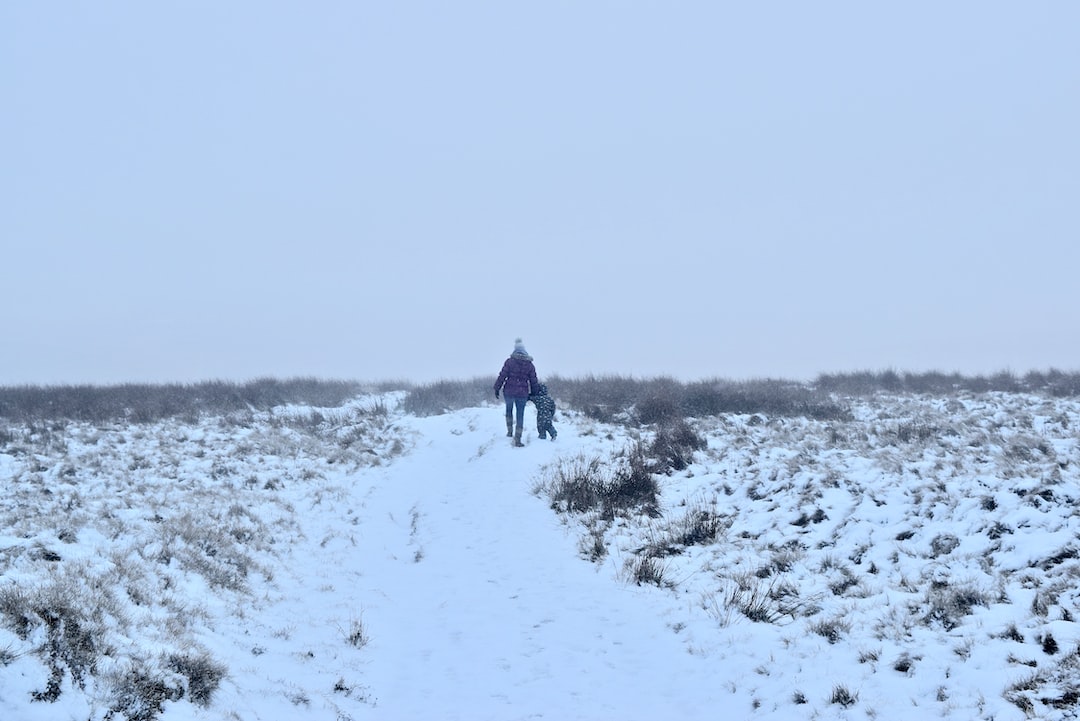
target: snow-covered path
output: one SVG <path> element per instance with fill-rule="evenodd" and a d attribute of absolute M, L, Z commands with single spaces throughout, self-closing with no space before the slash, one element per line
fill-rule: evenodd
<path fill-rule="evenodd" d="M 533 439 L 527 448 L 516 450 L 494 432 L 500 420 L 496 411 L 473 411 L 420 420 L 423 443 L 384 471 L 365 504 L 355 561 L 361 571 L 350 593 L 364 606 L 363 624 L 370 628 L 373 662 L 363 674 L 382 718 L 410 719 L 644 718 L 690 713 L 679 698 L 702 700 L 701 660 L 692 658 L 649 603 L 649 594 L 617 586 L 609 575 L 578 559 L 575 538 L 530 490 L 540 467 L 568 450 L 567 433 L 556 444 Z"/>

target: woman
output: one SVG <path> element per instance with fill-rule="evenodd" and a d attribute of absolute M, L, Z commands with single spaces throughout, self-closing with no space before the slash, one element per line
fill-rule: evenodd
<path fill-rule="evenodd" d="M 516 338 L 514 351 L 504 363 L 494 386 L 496 399 L 503 391 L 506 407 L 507 437 L 513 436 L 515 447 L 522 447 L 521 437 L 524 424 L 524 409 L 529 397 L 539 386 L 532 357 L 527 353 L 521 338 Z M 516 424 L 514 413 L 516 408 Z"/>

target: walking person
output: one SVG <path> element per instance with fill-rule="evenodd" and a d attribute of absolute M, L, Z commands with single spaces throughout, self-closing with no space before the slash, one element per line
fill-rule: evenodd
<path fill-rule="evenodd" d="M 537 429 L 539 439 L 545 440 L 549 434 L 552 441 L 556 440 L 557 432 L 553 423 L 556 412 L 556 403 L 548 394 L 547 385 L 540 383 L 535 394 L 530 395 L 529 400 L 534 403 L 537 413 Z"/>
<path fill-rule="evenodd" d="M 506 413 L 507 436 L 514 438 L 514 446 L 520 447 L 524 445 L 521 441 L 524 424 L 524 411 L 530 395 L 538 389 L 539 385 L 532 357 L 527 353 L 521 338 L 516 338 L 514 347 L 514 351 L 505 361 L 494 385 L 495 397 L 499 399 L 501 391 L 505 399 Z"/>

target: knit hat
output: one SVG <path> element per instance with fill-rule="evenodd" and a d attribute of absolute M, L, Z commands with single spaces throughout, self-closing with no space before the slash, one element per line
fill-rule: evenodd
<path fill-rule="evenodd" d="M 527 353 L 522 339 L 520 337 L 515 339 L 514 352 L 519 353 L 525 354 Z"/>

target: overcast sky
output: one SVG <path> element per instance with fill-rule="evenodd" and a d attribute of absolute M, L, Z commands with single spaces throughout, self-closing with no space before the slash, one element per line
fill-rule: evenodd
<path fill-rule="evenodd" d="M 812 379 L 820 373 L 865 370 L 992 372 L 1080 368 L 1080 41 L 1080 2 L 836 2 L 298 2 L 215 0 L 190 2 L 10 2 L 0 5 L 0 230 L 5 310 L 0 336 L 0 384 L 103 383 L 306 376 L 367 380 L 493 377 L 520 334 L 543 374 Z"/>

